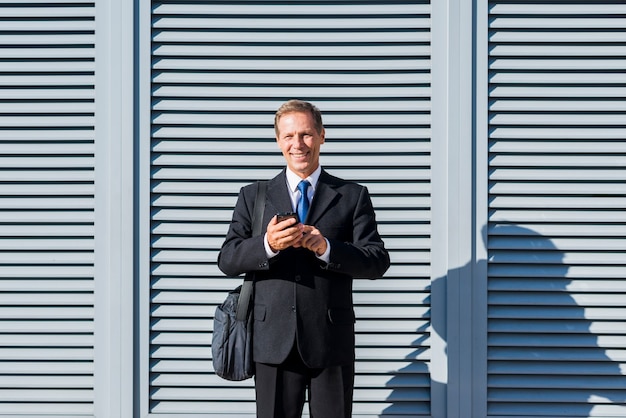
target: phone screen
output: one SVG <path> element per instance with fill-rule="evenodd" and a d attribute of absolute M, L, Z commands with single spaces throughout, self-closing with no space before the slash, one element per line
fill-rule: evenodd
<path fill-rule="evenodd" d="M 297 214 L 292 212 L 288 212 L 286 213 L 278 213 L 277 216 L 277 222 L 281 222 L 287 219 L 292 218 L 296 219 L 297 222 Z"/>

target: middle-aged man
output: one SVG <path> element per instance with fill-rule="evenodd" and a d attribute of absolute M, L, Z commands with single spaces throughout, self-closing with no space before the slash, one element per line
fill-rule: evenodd
<path fill-rule="evenodd" d="M 347 418 L 351 416 L 354 375 L 355 346 L 352 278 L 377 278 L 382 276 L 390 265 L 389 256 L 379 235 L 371 201 L 366 187 L 331 176 L 319 164 L 320 149 L 326 138 L 320 111 L 310 103 L 292 99 L 280 107 L 275 116 L 276 139 L 288 166 L 268 183 L 263 223 L 266 233 L 252 237 L 252 216 L 257 188 L 254 184 L 243 187 L 239 194 L 231 224 L 218 258 L 218 266 L 225 274 L 233 276 L 254 271 L 255 277 L 253 340 L 253 356 L 256 368 L 255 384 L 257 416 L 261 418 L 300 418 L 307 394 L 312 418 Z M 276 213 L 298 212 L 299 217 L 278 221 Z"/>

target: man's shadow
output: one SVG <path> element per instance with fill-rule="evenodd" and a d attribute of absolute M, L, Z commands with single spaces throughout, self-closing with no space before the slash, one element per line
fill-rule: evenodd
<path fill-rule="evenodd" d="M 626 370 L 620 369 L 620 363 L 608 356 L 607 343 L 600 344 L 593 330 L 617 317 L 602 318 L 577 303 L 579 287 L 568 275 L 570 265 L 564 259 L 564 253 L 555 246 L 551 239 L 527 228 L 515 225 L 491 225 L 489 231 L 484 226 L 482 232 L 487 248 L 488 260 L 477 260 L 475 266 L 488 262 L 488 339 L 487 368 L 488 372 L 487 413 L 491 415 L 503 415 L 573 417 L 603 416 L 610 417 L 626 416 Z M 387 400 L 390 404 L 379 417 L 431 415 L 430 399 L 423 400 L 423 396 L 407 396 L 407 380 L 412 379 L 417 387 L 422 378 L 413 364 L 397 371 L 385 386 L 393 389 Z M 405 357 L 414 364 L 433 336 L 419 328 L 420 337 L 411 343 L 416 350 Z M 446 393 L 446 382 L 435 379 L 431 372 L 430 393 Z M 448 276 L 466 275 L 473 270 L 469 264 L 449 272 Z M 447 331 L 432 326 L 446 321 L 432 321 L 428 331 L 444 337 Z M 473 381 L 457 382 L 460 388 L 473 386 Z M 446 281 L 447 276 L 436 279 Z"/>

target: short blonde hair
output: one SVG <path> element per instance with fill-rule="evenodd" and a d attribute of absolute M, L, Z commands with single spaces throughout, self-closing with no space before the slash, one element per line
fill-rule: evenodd
<path fill-rule="evenodd" d="M 296 99 L 292 99 L 282 104 L 275 114 L 274 125 L 276 135 L 278 135 L 278 122 L 281 117 L 288 113 L 297 112 L 309 113 L 313 118 L 316 131 L 321 134 L 324 128 L 323 127 L 322 116 L 320 110 L 314 105 L 312 103 Z"/>

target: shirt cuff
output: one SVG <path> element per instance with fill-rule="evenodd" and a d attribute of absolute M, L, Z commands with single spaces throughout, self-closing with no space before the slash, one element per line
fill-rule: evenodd
<path fill-rule="evenodd" d="M 264 238 L 264 246 L 267 258 L 269 259 L 275 257 L 280 252 L 273 252 L 269 244 L 267 236 L 267 233 L 265 233 Z"/>
<path fill-rule="evenodd" d="M 317 258 L 323 261 L 328 264 L 330 260 L 330 244 L 328 240 L 329 239 L 323 238 L 325 239 L 327 244 L 327 248 L 325 252 L 321 255 L 316 255 Z"/>

